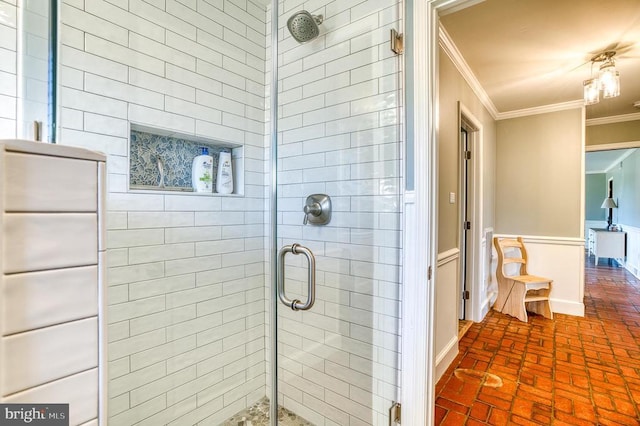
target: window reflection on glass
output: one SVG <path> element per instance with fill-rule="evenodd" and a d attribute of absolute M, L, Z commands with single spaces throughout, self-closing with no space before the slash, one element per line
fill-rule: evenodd
<path fill-rule="evenodd" d="M 17 133 L 19 138 L 55 142 L 55 36 L 56 0 L 27 0 L 22 2 L 18 12 L 19 29 L 18 36 L 18 108 Z"/>

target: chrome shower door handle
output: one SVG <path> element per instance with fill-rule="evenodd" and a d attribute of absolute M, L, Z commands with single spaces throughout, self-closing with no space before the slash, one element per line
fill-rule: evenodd
<path fill-rule="evenodd" d="M 315 301 L 315 258 L 311 250 L 296 243 L 285 246 L 280 249 L 277 259 L 278 267 L 277 288 L 278 296 L 281 302 L 289 307 L 293 310 L 307 310 L 311 308 Z M 304 254 L 308 262 L 308 295 L 305 303 L 297 299 L 292 300 L 286 297 L 285 290 L 285 257 L 287 253 L 292 253 L 295 255 Z"/>

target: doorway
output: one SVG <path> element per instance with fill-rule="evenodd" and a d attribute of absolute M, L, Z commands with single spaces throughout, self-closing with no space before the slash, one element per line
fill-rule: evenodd
<path fill-rule="evenodd" d="M 482 166 L 482 127 L 480 123 L 463 104 L 459 102 L 459 147 L 460 157 L 458 181 L 459 185 L 459 249 L 460 253 L 458 286 L 459 304 L 458 312 L 459 326 L 459 337 L 469 327 L 472 321 L 480 321 L 483 316 L 480 306 L 484 273 L 482 260 L 484 251 L 482 247 L 483 228 L 482 221 L 482 178 L 481 174 Z"/>

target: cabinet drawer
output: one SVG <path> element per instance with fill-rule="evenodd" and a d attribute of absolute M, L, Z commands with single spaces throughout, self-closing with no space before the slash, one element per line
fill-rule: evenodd
<path fill-rule="evenodd" d="M 43 327 L 97 315 L 98 311 L 98 271 L 97 266 L 75 268 L 16 274 L 5 276 L 1 288 L 2 292 L 0 310 L 2 314 L 2 334 L 6 335 Z"/>
<path fill-rule="evenodd" d="M 38 212 L 88 212 L 97 210 L 97 162 L 56 157 L 18 153 L 7 153 L 5 159 L 5 211 L 27 212 L 31 211 Z"/>
<path fill-rule="evenodd" d="M 4 348 L 0 364 L 1 392 L 4 396 L 90 369 L 97 366 L 98 328 L 97 317 L 82 320 L 27 332 L 2 338 Z"/>
<path fill-rule="evenodd" d="M 28 214 L 16 213 L 5 215 L 3 248 L 4 272 L 9 273 L 23 272 L 97 264 L 97 215 L 93 213 L 42 214 L 38 213 Z"/>
<path fill-rule="evenodd" d="M 98 373 L 97 368 L 80 373 L 15 394 L 5 398 L 4 402 L 11 403 L 59 403 L 69 403 L 69 425 L 79 425 L 97 417 L 98 407 Z"/>

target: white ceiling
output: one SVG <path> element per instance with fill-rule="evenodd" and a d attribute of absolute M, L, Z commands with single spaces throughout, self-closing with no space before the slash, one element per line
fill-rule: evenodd
<path fill-rule="evenodd" d="M 621 162 L 635 151 L 635 149 L 621 149 L 619 150 L 600 151 L 592 152 L 587 152 L 585 156 L 585 171 L 587 174 L 594 173 L 605 173 L 618 166 Z"/>
<path fill-rule="evenodd" d="M 499 113 L 573 101 L 582 100 L 582 81 L 590 77 L 591 57 L 605 50 L 616 50 L 616 67 L 620 71 L 621 97 L 610 99 L 601 99 L 600 103 L 586 108 L 588 119 L 626 114 L 639 113 L 640 109 L 633 107 L 633 103 L 640 100 L 640 0 L 486 0 L 462 10 L 441 17 L 442 24 L 493 103 Z"/>

